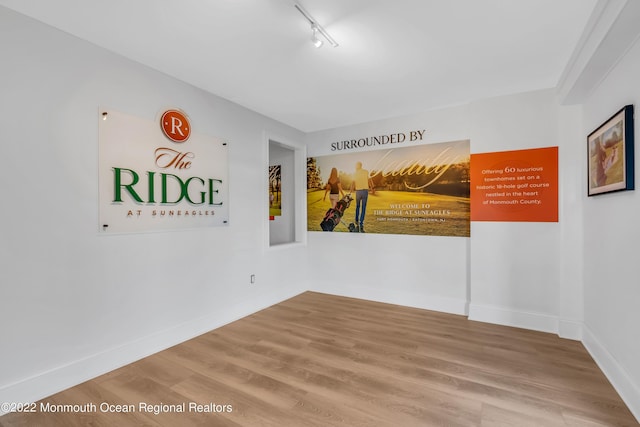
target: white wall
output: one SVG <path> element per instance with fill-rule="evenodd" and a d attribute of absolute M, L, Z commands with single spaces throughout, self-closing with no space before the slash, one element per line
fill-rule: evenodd
<path fill-rule="evenodd" d="M 560 265 L 558 321 L 558 334 L 562 337 L 580 340 L 583 336 L 584 304 L 583 288 L 584 284 L 584 247 L 583 224 L 584 166 L 583 158 L 584 152 L 585 136 L 582 131 L 583 127 L 582 110 L 581 106 L 559 106 L 558 111 L 559 171 L 559 211 L 560 233 L 559 261 Z"/>
<path fill-rule="evenodd" d="M 305 251 L 284 248 L 276 253 L 265 251 L 265 234 L 269 228 L 259 201 L 265 200 L 267 150 L 263 148 L 265 134 L 276 134 L 294 142 L 303 139 L 301 133 L 162 74 L 0 7 L 0 56 L 3 64 L 0 82 L 0 138 L 3 158 L 0 174 L 3 203 L 0 212 L 0 325 L 4 325 L 0 345 L 0 401 L 32 401 L 258 310 L 305 290 Z M 112 236 L 98 235 L 98 109 L 99 104 L 152 121 L 163 107 L 183 108 L 201 133 L 226 139 L 229 143 L 230 226 L 184 231 Z M 249 285 L 250 274 L 256 274 L 256 285 Z"/>
<path fill-rule="evenodd" d="M 566 205 L 561 197 L 559 223 L 531 222 L 471 222 L 471 294 L 470 319 L 559 333 L 562 327 L 564 336 L 580 339 L 581 301 L 574 298 L 573 292 L 580 288 L 580 258 L 571 256 L 580 233 L 572 224 L 575 207 Z M 559 146 L 559 192 L 568 197 L 576 192 L 575 183 L 570 177 L 576 173 L 576 160 L 565 146 L 568 139 L 577 139 L 575 127 L 580 124 L 578 110 L 570 107 L 559 107 L 553 90 L 538 91 L 477 101 L 470 105 L 472 153 L 479 153 Z"/>
<path fill-rule="evenodd" d="M 639 190 L 614 193 L 586 198 L 586 183 L 582 192 L 584 200 L 584 290 L 585 344 L 635 414 L 640 420 L 640 292 L 638 244 L 640 240 L 640 197 Z M 584 124 L 583 135 L 587 135 L 625 105 L 635 104 L 635 184 L 637 189 L 640 160 L 640 144 L 638 128 L 638 109 L 640 105 L 640 87 L 637 80 L 640 75 L 640 43 L 636 41 L 634 45 L 597 88 L 593 90 L 584 104 Z M 586 142 L 584 142 L 581 163 L 586 165 Z M 586 178 L 586 166 L 584 166 L 582 176 Z"/>
<path fill-rule="evenodd" d="M 560 221 L 556 223 L 471 222 L 471 238 L 420 236 L 338 234 L 315 232 L 309 234 L 309 261 L 313 272 L 309 280 L 314 290 L 463 314 L 469 314 L 471 319 L 553 332 L 575 340 L 581 337 L 582 307 L 580 206 L 574 203 L 582 182 L 572 177 L 581 172 L 573 149 L 564 147 L 566 140 L 580 140 L 580 109 L 576 107 L 560 107 L 552 89 L 476 101 L 468 105 L 427 112 L 420 115 L 392 119 L 310 134 L 307 138 L 309 156 L 329 154 L 330 142 L 364 136 L 426 128 L 426 143 L 471 139 L 471 153 L 476 153 L 560 146 L 559 167 L 560 175 L 559 192 L 568 196 L 560 201 Z"/>
<path fill-rule="evenodd" d="M 312 289 L 323 292 L 462 314 L 466 314 L 468 298 L 468 238 L 456 237 L 310 232 L 308 236 L 308 247 L 310 271 L 309 280 Z M 469 139 L 467 106 L 462 106 L 407 117 L 397 118 L 313 133 L 307 135 L 307 148 L 309 157 L 333 154 L 329 149 L 332 142 L 359 138 L 372 135 L 380 135 L 426 129 L 424 143 L 434 143 Z"/>

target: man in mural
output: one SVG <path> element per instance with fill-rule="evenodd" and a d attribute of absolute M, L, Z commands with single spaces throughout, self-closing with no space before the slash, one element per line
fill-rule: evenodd
<path fill-rule="evenodd" d="M 369 174 L 368 170 L 362 168 L 362 163 L 358 161 L 356 164 L 356 168 L 352 185 L 352 191 L 355 190 L 356 194 L 356 203 L 355 220 L 356 230 L 360 232 L 365 232 L 364 228 L 364 224 L 369 188 Z"/>

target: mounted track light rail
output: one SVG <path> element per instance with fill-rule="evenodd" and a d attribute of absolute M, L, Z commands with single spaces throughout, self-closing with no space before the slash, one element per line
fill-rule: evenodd
<path fill-rule="evenodd" d="M 339 45 L 315 19 L 296 1 L 294 1 L 294 7 L 309 21 L 312 30 L 312 34 L 311 41 L 317 49 L 323 45 L 323 41 L 317 37 L 318 33 L 330 44 L 334 47 L 338 47 Z"/>

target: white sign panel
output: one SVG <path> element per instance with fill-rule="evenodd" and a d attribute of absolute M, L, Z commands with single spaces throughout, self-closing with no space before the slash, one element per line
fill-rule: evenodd
<path fill-rule="evenodd" d="M 99 124 L 99 197 L 100 201 L 99 228 L 102 233 L 142 232 L 227 225 L 228 221 L 228 145 L 226 141 L 201 134 L 193 130 L 186 114 L 178 110 L 168 110 L 159 115 L 157 121 L 146 120 L 109 109 L 101 109 Z"/>

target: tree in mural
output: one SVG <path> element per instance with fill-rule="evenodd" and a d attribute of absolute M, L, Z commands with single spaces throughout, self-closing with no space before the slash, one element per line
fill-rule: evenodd
<path fill-rule="evenodd" d="M 321 171 L 317 166 L 316 159 L 312 157 L 307 158 L 307 189 L 313 189 L 322 188 Z"/>
<path fill-rule="evenodd" d="M 273 200 L 279 204 L 280 200 L 281 192 L 281 165 L 274 165 L 269 167 L 269 182 L 270 190 L 269 188 L 270 193 L 274 198 Z"/>

